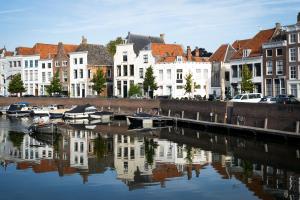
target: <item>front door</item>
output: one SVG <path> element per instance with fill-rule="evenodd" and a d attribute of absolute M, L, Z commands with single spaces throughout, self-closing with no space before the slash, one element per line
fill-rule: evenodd
<path fill-rule="evenodd" d="M 126 98 L 127 98 L 128 94 L 127 93 L 127 81 L 124 81 L 123 86 L 123 97 Z"/>
<path fill-rule="evenodd" d="M 85 89 L 82 89 L 82 97 L 85 97 Z"/>

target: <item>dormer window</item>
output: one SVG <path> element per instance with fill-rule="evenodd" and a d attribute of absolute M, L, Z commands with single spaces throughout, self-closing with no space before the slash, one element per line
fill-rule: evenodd
<path fill-rule="evenodd" d="M 176 61 L 178 62 L 182 62 L 182 56 L 177 56 Z"/>
<path fill-rule="evenodd" d="M 243 57 L 249 57 L 250 53 L 251 53 L 251 49 L 244 49 L 243 52 Z"/>

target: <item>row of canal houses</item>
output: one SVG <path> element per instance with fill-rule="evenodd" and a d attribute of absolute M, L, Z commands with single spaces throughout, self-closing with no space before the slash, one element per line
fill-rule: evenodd
<path fill-rule="evenodd" d="M 59 43 L 57 45 L 37 43 L 32 48 L 24 47 L 17 47 L 14 53 L 8 51 L 4 48 L 0 50 L 0 95 L 8 95 L 8 83 L 16 73 L 21 73 L 26 89 L 26 94 L 36 95 L 46 95 L 45 87 L 49 85 L 54 73 L 58 71 L 64 93 L 71 97 L 84 97 L 97 94 L 92 88 L 91 79 L 99 67 L 103 70 L 107 79 L 106 88 L 101 95 L 108 96 L 128 97 L 128 92 L 133 83 L 142 86 L 145 75 L 146 69 L 152 66 L 158 87 L 154 92 L 153 96 L 170 96 L 174 98 L 179 98 L 191 96 L 197 96 L 206 97 L 210 94 L 215 94 L 223 99 L 228 95 L 232 96 L 241 92 L 242 68 L 247 65 L 252 74 L 252 80 L 254 84 L 254 92 L 275 96 L 281 94 L 293 95 L 300 99 L 300 12 L 295 24 L 284 26 L 277 22 L 273 29 L 261 30 L 251 38 L 235 41 L 231 44 L 222 44 L 211 57 L 201 57 L 202 51 L 197 47 L 193 50 L 188 46 L 185 51 L 182 45 L 165 43 L 165 35 L 161 33 L 159 37 L 133 34 L 129 32 L 121 44 L 116 46 L 116 52 L 112 59 L 105 46 L 87 43 L 87 39 L 83 37 L 80 45 L 74 45 Z M 184 89 L 185 79 L 188 73 L 192 73 L 192 94 L 187 94 Z M 149 89 L 144 91 L 145 96 L 149 94 Z"/>

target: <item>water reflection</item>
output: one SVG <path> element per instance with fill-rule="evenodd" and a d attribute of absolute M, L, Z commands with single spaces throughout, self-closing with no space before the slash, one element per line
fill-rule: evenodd
<path fill-rule="evenodd" d="M 116 178 L 126 184 L 129 190 L 159 186 L 163 188 L 168 187 L 168 182 L 183 178 L 188 181 L 199 178 L 202 170 L 211 167 L 224 180 L 234 179 L 238 181 L 231 187 L 236 188 L 244 186 L 256 196 L 261 199 L 299 199 L 300 185 L 300 180 L 299 176 L 300 168 L 299 150 L 297 146 L 290 146 L 283 144 L 268 142 L 259 142 L 255 140 L 223 135 L 217 135 L 189 129 L 167 128 L 151 130 L 133 131 L 128 129 L 124 122 L 114 122 L 108 125 L 104 124 L 93 125 L 93 129 L 83 124 L 71 124 L 62 126 L 60 135 L 47 134 L 43 135 L 28 134 L 2 129 L 0 135 L 0 151 L 1 165 L 4 170 L 10 165 L 16 164 L 17 171 L 31 168 L 34 173 L 57 172 L 59 176 L 77 174 L 81 175 L 83 183 L 88 183 L 90 175 L 103 173 L 108 170 L 115 170 Z"/>

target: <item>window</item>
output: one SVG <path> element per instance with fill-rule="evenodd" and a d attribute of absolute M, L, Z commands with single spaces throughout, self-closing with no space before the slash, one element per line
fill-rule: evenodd
<path fill-rule="evenodd" d="M 48 81 L 50 82 L 52 78 L 51 72 L 48 72 Z"/>
<path fill-rule="evenodd" d="M 128 74 L 128 72 L 127 65 L 123 65 L 123 76 L 127 76 Z"/>
<path fill-rule="evenodd" d="M 177 56 L 177 62 L 182 62 L 182 56 Z"/>
<path fill-rule="evenodd" d="M 42 81 L 43 83 L 46 82 L 46 73 L 44 72 L 42 72 Z"/>
<path fill-rule="evenodd" d="M 171 69 L 167 69 L 167 79 L 170 80 L 171 80 Z"/>
<path fill-rule="evenodd" d="M 272 57 L 272 49 L 267 49 L 266 52 L 266 56 L 268 57 Z"/>
<path fill-rule="evenodd" d="M 111 69 L 107 69 L 107 78 L 111 78 Z"/>
<path fill-rule="evenodd" d="M 277 61 L 276 62 L 276 74 L 278 75 L 282 75 L 283 73 L 283 60 L 279 60 Z"/>
<path fill-rule="evenodd" d="M 117 75 L 120 76 L 121 76 L 121 66 L 119 64 L 117 67 Z"/>
<path fill-rule="evenodd" d="M 276 96 L 280 94 L 280 79 L 274 79 L 274 96 Z"/>
<path fill-rule="evenodd" d="M 182 77 L 183 79 L 182 70 L 183 69 L 177 69 L 177 77 L 176 75 L 177 78 L 176 83 L 182 83 L 183 82 Z"/>
<path fill-rule="evenodd" d="M 80 78 L 83 78 L 83 69 L 80 69 Z"/>
<path fill-rule="evenodd" d="M 35 60 L 35 67 L 38 67 L 38 60 Z"/>
<path fill-rule="evenodd" d="M 82 141 L 80 144 L 80 152 L 84 152 L 84 143 Z"/>
<path fill-rule="evenodd" d="M 163 81 L 163 70 L 159 70 L 159 81 Z"/>
<path fill-rule="evenodd" d="M 68 65 L 68 61 L 63 61 L 62 67 L 63 66 L 67 66 Z"/>
<path fill-rule="evenodd" d="M 74 58 L 74 65 L 77 65 L 77 58 Z"/>
<path fill-rule="evenodd" d="M 79 64 L 83 64 L 83 58 L 79 58 Z"/>
<path fill-rule="evenodd" d="M 88 78 L 91 78 L 91 71 L 92 70 L 88 69 Z"/>
<path fill-rule="evenodd" d="M 238 76 L 238 74 L 237 65 L 232 65 L 231 69 L 232 67 L 232 76 L 233 78 L 237 78 Z"/>
<path fill-rule="evenodd" d="M 55 63 L 56 68 L 57 67 L 61 66 L 60 65 L 60 64 L 57 60 Z"/>
<path fill-rule="evenodd" d="M 120 158 L 121 158 L 122 154 L 122 148 L 120 146 L 117 151 L 117 157 Z"/>
<path fill-rule="evenodd" d="M 135 152 L 134 147 L 131 147 L 130 150 L 130 159 L 135 159 Z"/>
<path fill-rule="evenodd" d="M 272 61 L 267 61 L 266 64 L 267 71 L 267 75 L 272 75 L 273 66 L 271 65 L 273 64 Z"/>
<path fill-rule="evenodd" d="M 33 60 L 30 60 L 30 67 L 33 67 Z"/>
<path fill-rule="evenodd" d="M 139 68 L 139 76 L 140 78 L 144 78 L 143 68 Z"/>
<path fill-rule="evenodd" d="M 283 54 L 283 49 L 281 48 L 277 48 L 276 51 L 276 55 L 278 56 L 282 56 Z"/>
<path fill-rule="evenodd" d="M 289 43 L 291 44 L 296 43 L 296 33 L 291 33 L 289 36 Z"/>
<path fill-rule="evenodd" d="M 225 81 L 230 81 L 230 72 L 226 71 L 225 74 Z"/>
<path fill-rule="evenodd" d="M 296 79 L 296 73 L 297 69 L 296 71 L 296 66 L 290 66 L 290 79 Z"/>
<path fill-rule="evenodd" d="M 117 81 L 117 87 L 118 95 L 121 95 L 121 81 Z"/>
<path fill-rule="evenodd" d="M 145 154 L 145 147 L 146 146 L 142 145 L 140 147 L 140 157 L 143 157 Z"/>
<path fill-rule="evenodd" d="M 29 80 L 32 81 L 33 81 L 33 72 L 34 71 L 30 70 L 29 75 Z"/>
<path fill-rule="evenodd" d="M 244 49 L 243 52 L 243 57 L 248 57 L 250 55 L 251 51 L 251 49 Z"/>
<path fill-rule="evenodd" d="M 45 63 L 42 63 L 42 69 L 45 69 Z"/>
<path fill-rule="evenodd" d="M 12 65 L 12 61 L 9 61 L 10 68 L 11 66 L 12 68 L 13 63 Z"/>
<path fill-rule="evenodd" d="M 26 69 L 28 66 L 28 62 L 29 61 L 25 60 L 25 65 Z"/>
<path fill-rule="evenodd" d="M 296 61 L 296 49 L 294 48 L 290 48 L 289 51 L 289 61 L 292 62 Z"/>
<path fill-rule="evenodd" d="M 63 73 L 64 82 L 67 82 L 68 77 L 68 73 L 69 72 L 65 71 Z"/>
<path fill-rule="evenodd" d="M 17 63 L 18 62 L 14 61 L 14 67 L 17 67 Z"/>
<path fill-rule="evenodd" d="M 183 89 L 183 85 L 177 85 L 177 89 Z"/>
<path fill-rule="evenodd" d="M 148 63 L 148 55 L 146 54 L 144 55 L 143 56 L 144 63 Z"/>
<path fill-rule="evenodd" d="M 83 156 L 80 156 L 80 164 L 83 165 L 84 163 L 84 161 Z"/>
<path fill-rule="evenodd" d="M 77 79 L 77 70 L 74 70 L 74 79 Z"/>
<path fill-rule="evenodd" d="M 203 72 L 203 77 L 201 78 L 207 79 L 208 77 L 208 69 L 204 69 Z"/>
<path fill-rule="evenodd" d="M 295 97 L 299 96 L 297 94 L 297 84 L 292 84 L 290 85 L 291 91 L 291 95 L 294 95 Z"/>
<path fill-rule="evenodd" d="M 25 71 L 25 81 L 28 81 L 28 71 Z"/>
<path fill-rule="evenodd" d="M 123 52 L 123 61 L 126 62 L 127 62 L 128 58 L 127 57 L 127 52 Z"/>
<path fill-rule="evenodd" d="M 254 65 L 254 69 L 255 73 L 253 74 L 257 77 L 260 77 L 261 75 L 261 63 L 255 63 Z"/>
<path fill-rule="evenodd" d="M 51 68 L 51 63 L 48 63 L 48 68 Z"/>
<path fill-rule="evenodd" d="M 21 67 L 21 61 L 18 61 L 18 67 Z"/>
<path fill-rule="evenodd" d="M 34 71 L 35 81 L 38 81 L 38 70 L 36 70 Z"/>
<path fill-rule="evenodd" d="M 130 65 L 130 76 L 134 76 L 134 65 Z"/>

